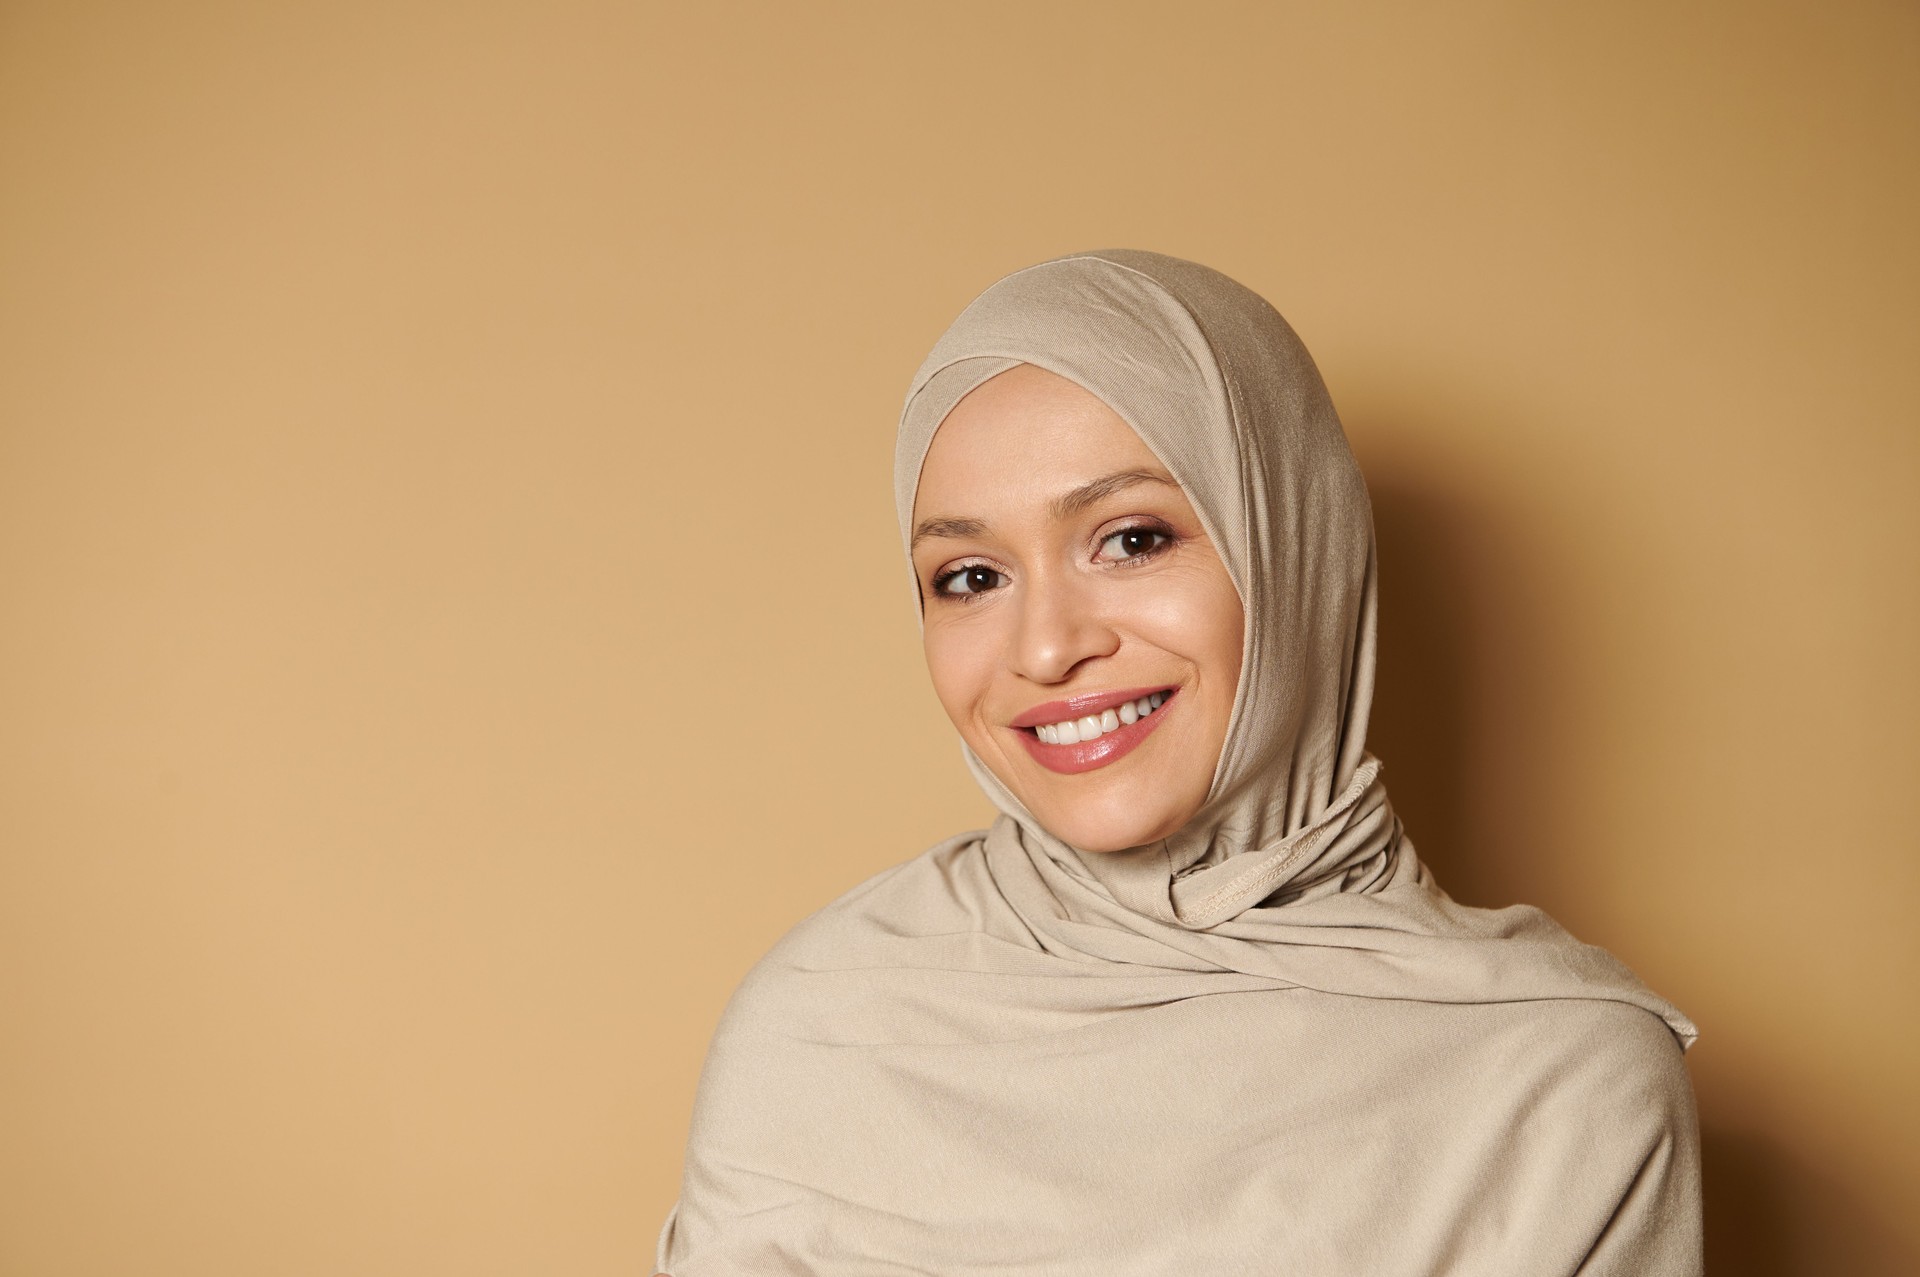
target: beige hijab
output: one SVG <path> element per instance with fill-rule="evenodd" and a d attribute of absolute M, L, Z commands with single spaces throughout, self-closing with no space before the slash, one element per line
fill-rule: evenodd
<path fill-rule="evenodd" d="M 897 438 L 896 497 L 905 542 L 921 463 L 938 424 L 970 389 L 1021 361 L 1072 379 L 1116 409 L 1182 484 L 1223 556 L 1246 609 L 1244 661 L 1231 724 L 1204 808 L 1172 839 L 1115 854 L 1084 853 L 1049 834 L 970 752 L 968 765 L 1003 814 L 987 832 L 962 834 L 867 882 L 797 926 L 746 978 L 716 1032 L 699 1090 L 680 1201 L 660 1235 L 659 1267 L 676 1277 L 782 1274 L 1638 1274 L 1696 1273 L 1700 1262 L 1697 1131 L 1682 1055 L 1692 1024 L 1602 950 L 1579 943 L 1535 908 L 1471 909 L 1450 900 L 1415 856 L 1364 743 L 1373 685 L 1376 571 L 1368 495 L 1320 377 L 1291 328 L 1263 299 L 1214 270 L 1156 253 L 1106 250 L 1048 261 L 1001 279 L 963 311 L 913 378 Z"/>

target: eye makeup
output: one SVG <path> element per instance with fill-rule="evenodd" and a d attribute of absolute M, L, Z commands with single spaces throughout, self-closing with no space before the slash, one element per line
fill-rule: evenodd
<path fill-rule="evenodd" d="M 1119 523 L 1103 525 L 1092 537 L 1093 561 L 1107 567 L 1137 566 L 1157 559 L 1183 542 L 1185 538 L 1165 521 L 1151 517 L 1137 517 Z M 975 558 L 958 561 L 944 567 L 933 576 L 927 591 L 931 597 L 963 603 L 972 603 L 1009 583 L 1009 574 L 989 561 Z M 1108 544 L 1121 541 L 1124 551 L 1112 556 L 1101 554 Z M 1135 552 L 1125 553 L 1124 547 L 1126 538 L 1134 538 Z M 953 588 L 957 583 L 965 588 Z"/>

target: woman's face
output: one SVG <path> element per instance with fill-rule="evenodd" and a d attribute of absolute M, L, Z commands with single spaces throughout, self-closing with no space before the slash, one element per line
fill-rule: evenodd
<path fill-rule="evenodd" d="M 937 696 L 971 750 L 1050 832 L 1084 851 L 1112 851 L 1151 843 L 1180 830 L 1204 802 L 1224 742 L 1241 665 L 1244 611 L 1227 571 L 1182 489 L 1123 419 L 1077 383 L 1023 363 L 974 388 L 944 419 L 927 452 L 915 500 L 912 558 L 923 601 L 925 653 Z"/>

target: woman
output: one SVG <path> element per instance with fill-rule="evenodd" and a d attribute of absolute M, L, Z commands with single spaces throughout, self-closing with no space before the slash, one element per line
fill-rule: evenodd
<path fill-rule="evenodd" d="M 1375 561 L 1369 499 L 1319 375 L 1289 326 L 1260 297 L 1207 267 L 1151 253 L 1109 250 L 1048 261 L 999 280 L 957 318 L 915 377 L 899 427 L 895 490 L 934 686 L 999 817 L 867 882 L 797 926 L 745 979 L 717 1029 L 699 1089 L 681 1199 L 662 1233 L 658 1266 L 675 1277 L 764 1274 L 1684 1274 L 1700 1269 L 1697 1131 L 1682 1055 L 1693 1026 L 1616 962 L 1525 905 L 1486 911 L 1453 903 L 1414 854 L 1365 745 L 1374 667 Z"/>

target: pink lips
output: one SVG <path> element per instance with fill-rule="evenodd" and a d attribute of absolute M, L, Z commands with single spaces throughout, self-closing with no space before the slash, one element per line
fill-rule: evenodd
<path fill-rule="evenodd" d="M 1025 711 L 1009 723 L 1034 759 L 1056 773 L 1069 774 L 1086 772 L 1113 763 L 1137 747 L 1153 731 L 1177 698 L 1178 688 L 1159 686 L 1090 694 L 1042 704 Z M 1166 692 L 1166 698 L 1154 713 L 1086 742 L 1056 745 L 1041 741 L 1032 727 L 1098 714 L 1156 692 Z"/>

